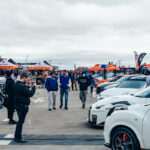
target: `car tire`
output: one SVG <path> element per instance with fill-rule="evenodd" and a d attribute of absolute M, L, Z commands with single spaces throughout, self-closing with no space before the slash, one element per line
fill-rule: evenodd
<path fill-rule="evenodd" d="M 125 149 L 136 150 L 140 150 L 140 145 L 138 140 L 135 134 L 134 133 L 134 132 L 127 128 L 123 127 L 118 127 L 120 128 L 115 129 L 111 136 L 111 144 L 112 150 L 119 150 Z M 120 149 L 119 148 L 120 146 Z"/>

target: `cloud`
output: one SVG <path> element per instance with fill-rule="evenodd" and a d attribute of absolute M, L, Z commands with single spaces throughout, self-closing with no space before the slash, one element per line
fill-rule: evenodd
<path fill-rule="evenodd" d="M 124 61 L 129 62 L 128 57 L 133 55 L 133 51 L 136 50 L 140 52 L 144 51 L 149 52 L 150 24 L 150 20 L 149 7 L 150 1 L 146 0 L 95 0 L 19 0 L 1 0 L 0 3 L 0 49 L 1 53 L 4 57 L 8 57 L 24 59 L 28 53 L 31 59 L 57 59 L 54 61 L 60 61 L 65 64 L 82 62 L 82 64 L 93 64 L 99 60 L 100 62 L 104 61 L 108 62 L 110 59 L 117 60 L 119 55 Z M 126 56 L 126 61 L 122 56 Z M 134 64 L 134 59 L 132 61 Z"/>

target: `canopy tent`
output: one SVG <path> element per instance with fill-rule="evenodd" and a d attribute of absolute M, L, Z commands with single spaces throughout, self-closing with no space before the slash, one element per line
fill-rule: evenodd
<path fill-rule="evenodd" d="M 112 64 L 113 65 L 111 65 L 107 68 L 105 69 L 108 71 L 115 70 L 119 71 L 121 69 L 117 67 Z"/>
<path fill-rule="evenodd" d="M 122 68 L 127 68 L 124 66 L 124 65 L 120 67 Z"/>
<path fill-rule="evenodd" d="M 145 66 L 146 68 L 150 68 L 150 64 L 146 64 Z"/>
<path fill-rule="evenodd" d="M 26 69 L 29 70 L 53 70 L 53 66 L 52 68 L 49 64 L 45 63 L 45 61 L 38 63 L 32 66 L 30 66 Z"/>
<path fill-rule="evenodd" d="M 98 66 L 100 65 L 95 65 L 95 66 L 89 69 L 89 71 L 102 71 L 104 70 L 100 67 Z"/>
<path fill-rule="evenodd" d="M 18 65 L 16 65 L 7 61 L 7 59 L 3 59 L 0 63 L 0 69 L 12 70 L 18 68 Z"/>

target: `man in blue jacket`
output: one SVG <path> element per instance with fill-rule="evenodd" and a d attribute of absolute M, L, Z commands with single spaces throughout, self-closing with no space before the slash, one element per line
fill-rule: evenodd
<path fill-rule="evenodd" d="M 49 111 L 51 111 L 53 106 L 53 109 L 56 109 L 56 97 L 58 89 L 58 83 L 56 78 L 55 77 L 55 73 L 53 73 L 55 72 L 51 73 L 51 77 L 48 77 L 46 81 L 46 85 L 45 85 L 48 92 L 48 103 Z"/>
<path fill-rule="evenodd" d="M 62 108 L 63 104 L 63 97 L 65 93 L 65 109 L 68 110 L 68 100 L 69 86 L 69 76 L 67 74 L 66 70 L 63 70 L 63 74 L 64 75 L 60 76 L 60 108 Z"/>

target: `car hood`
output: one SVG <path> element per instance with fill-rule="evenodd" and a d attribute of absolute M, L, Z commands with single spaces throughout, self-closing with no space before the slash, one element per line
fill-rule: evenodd
<path fill-rule="evenodd" d="M 116 102 L 129 101 L 129 103 L 133 104 L 137 102 L 136 101 L 140 100 L 141 98 L 129 95 L 125 95 L 121 96 L 117 96 L 105 98 L 101 100 L 100 100 L 93 104 L 93 107 L 104 105 L 110 104 Z"/>
<path fill-rule="evenodd" d="M 112 89 L 108 89 L 102 92 L 101 92 L 100 96 L 110 97 L 114 96 L 123 95 L 134 94 L 141 90 L 141 89 L 126 88 L 110 88 Z"/>

